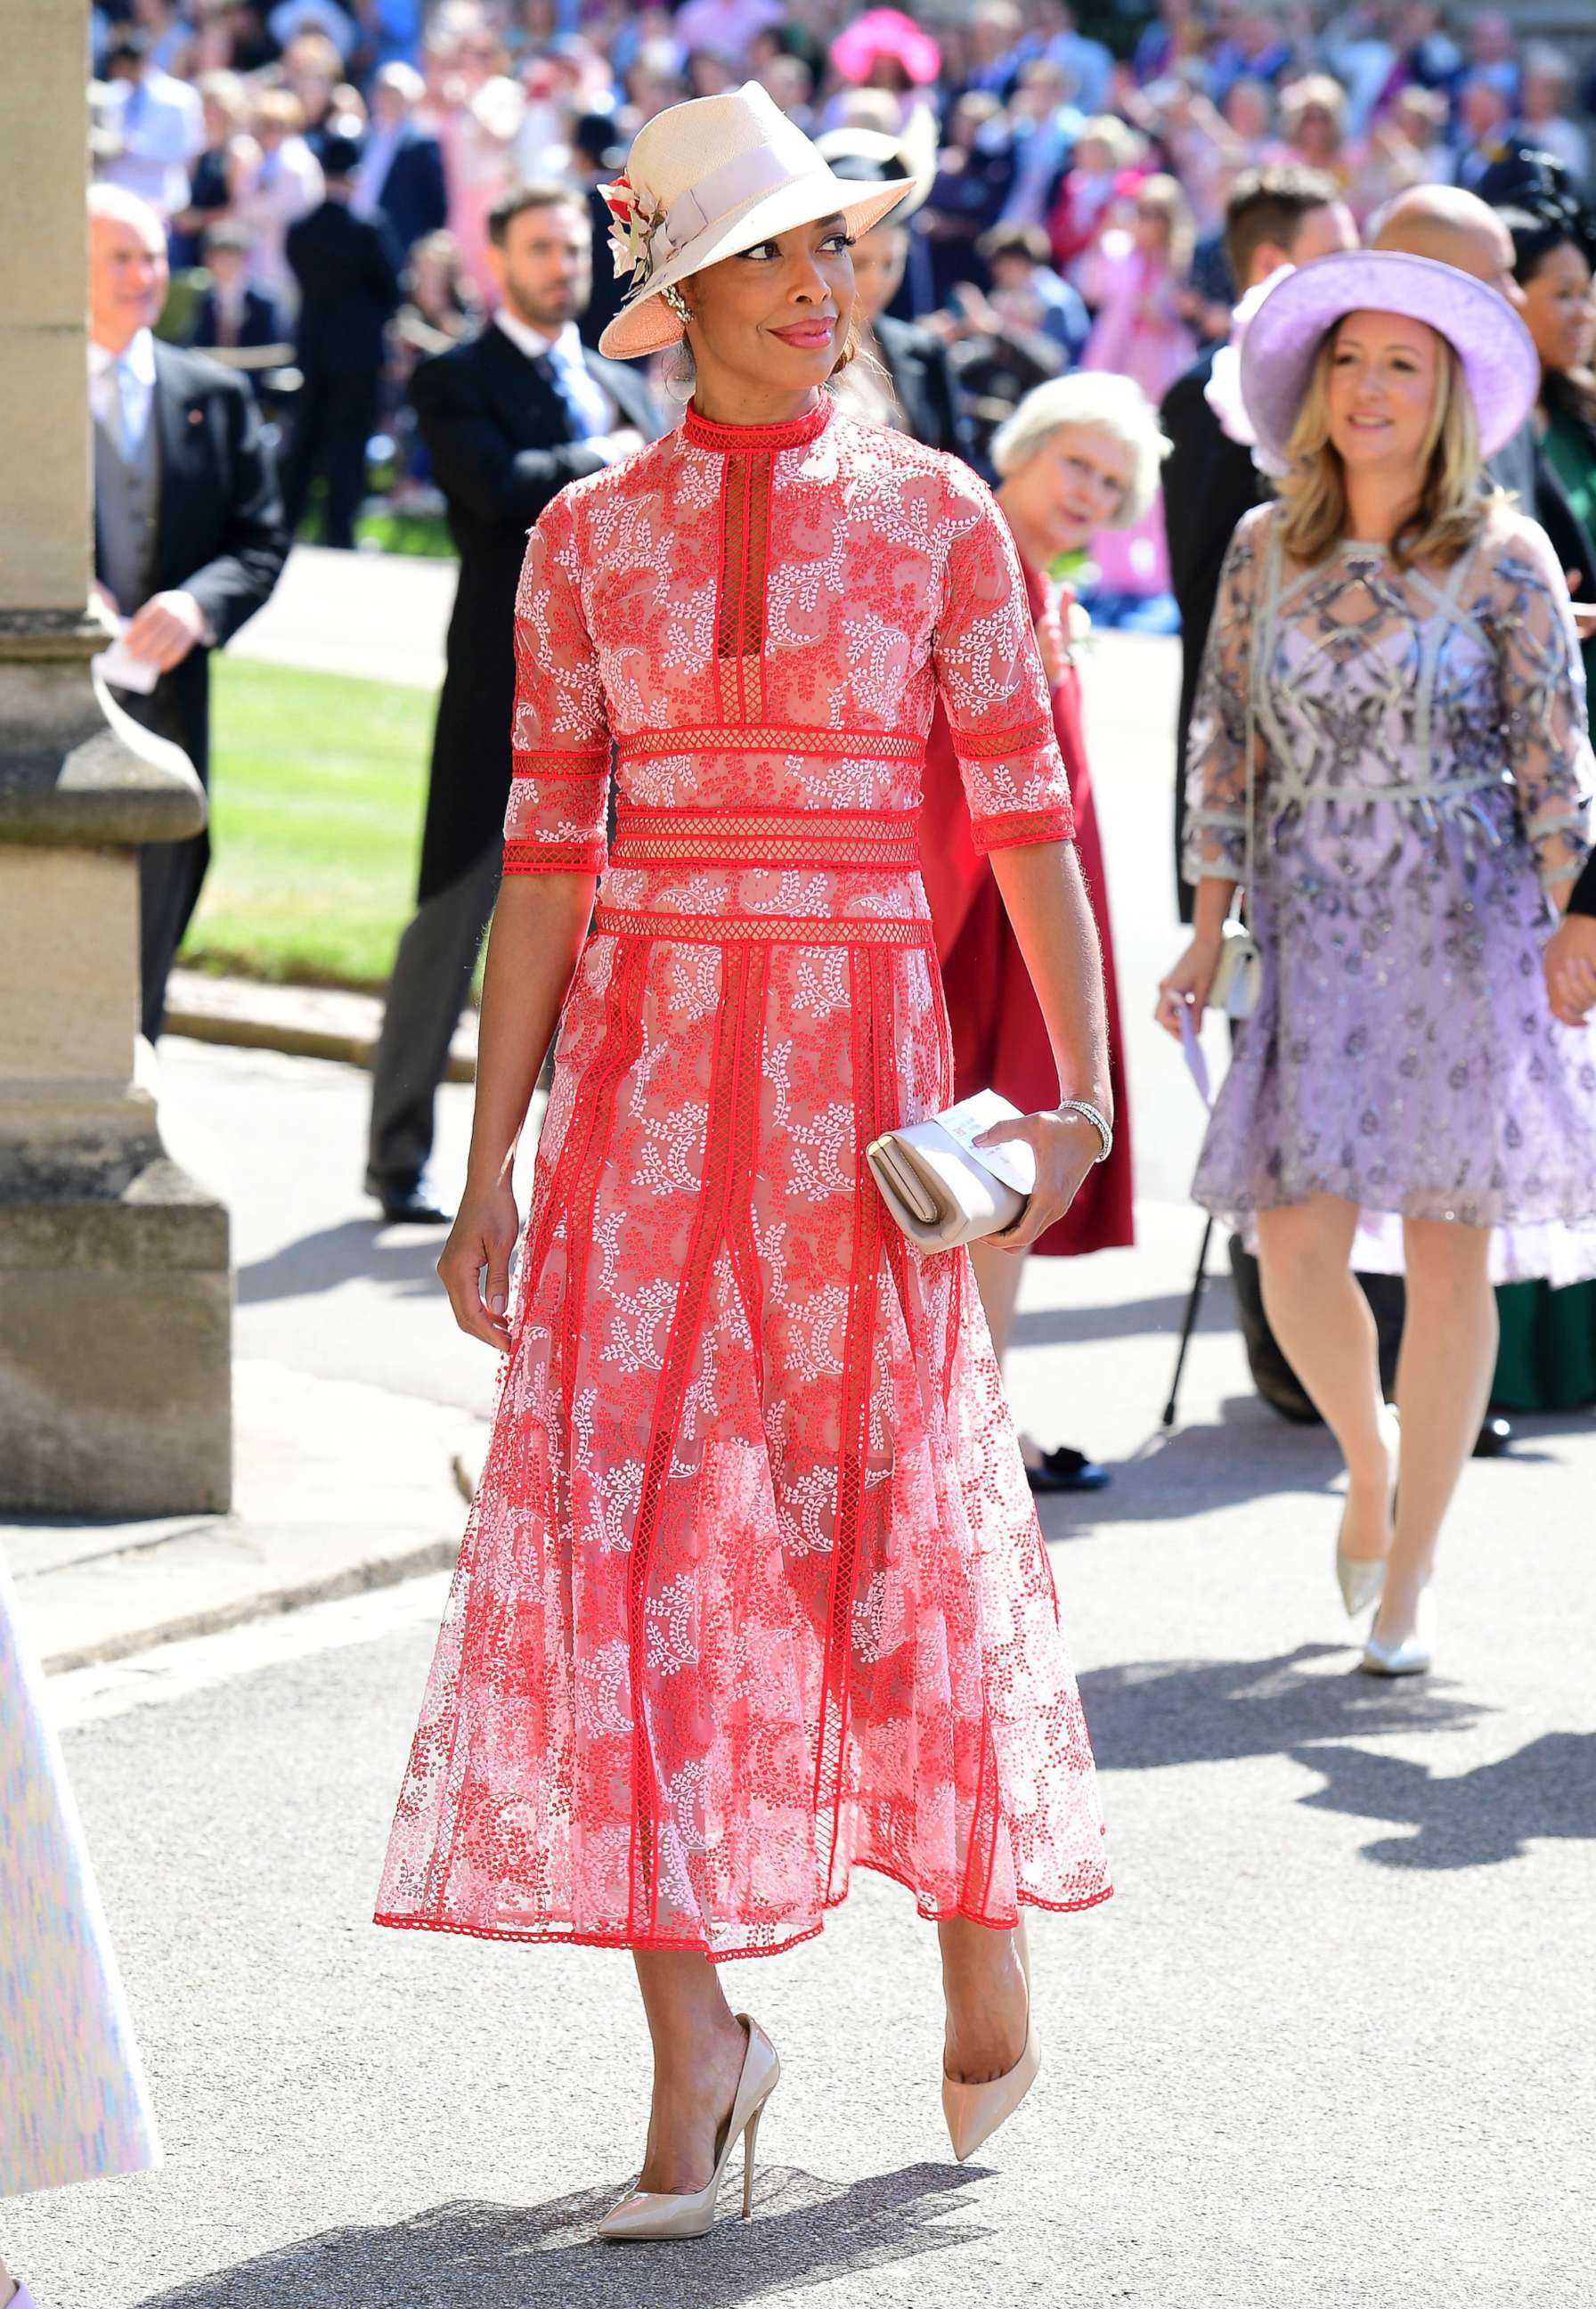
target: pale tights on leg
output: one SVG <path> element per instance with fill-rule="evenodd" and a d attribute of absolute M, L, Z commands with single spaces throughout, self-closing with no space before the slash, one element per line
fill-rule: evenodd
<path fill-rule="evenodd" d="M 1398 1369 L 1397 1404 L 1402 1415 L 1401 1481 L 1394 1535 L 1389 1523 L 1391 1469 L 1382 1427 L 1376 1331 L 1371 1311 L 1350 1267 L 1357 1207 L 1342 1198 L 1321 1195 L 1302 1205 L 1258 1215 L 1258 1243 L 1264 1306 L 1279 1343 L 1342 1449 L 1350 1474 L 1343 1546 L 1352 1557 L 1376 1557 L 1389 1551 L 1390 1566 L 1376 1628 L 1393 1641 L 1411 1630 L 1420 1592 L 1430 1574 L 1440 1526 L 1484 1414 L 1497 1353 L 1496 1310 L 1488 1276 L 1488 1234 L 1452 1222 L 1404 1222 L 1407 1310 Z"/>

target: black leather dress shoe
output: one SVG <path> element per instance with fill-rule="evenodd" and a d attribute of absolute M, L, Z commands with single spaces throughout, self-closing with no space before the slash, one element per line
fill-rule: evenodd
<path fill-rule="evenodd" d="M 424 1180 L 406 1189 L 390 1189 L 380 1195 L 384 1223 L 390 1224 L 446 1225 L 453 1224 L 453 1214 L 440 1206 Z"/>
<path fill-rule="evenodd" d="M 1514 1432 L 1510 1422 L 1501 1414 L 1488 1414 L 1481 1427 L 1472 1454 L 1475 1458 L 1492 1458 L 1506 1455 L 1512 1443 Z"/>
<path fill-rule="evenodd" d="M 1087 1458 L 1083 1453 L 1068 1447 L 1057 1447 L 1042 1454 L 1040 1465 L 1025 1468 L 1032 1494 L 1092 1492 L 1108 1488 L 1112 1479 L 1109 1469 Z"/>

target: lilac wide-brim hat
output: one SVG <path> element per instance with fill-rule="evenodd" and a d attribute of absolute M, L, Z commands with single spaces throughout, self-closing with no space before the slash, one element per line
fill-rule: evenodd
<path fill-rule="evenodd" d="M 1283 463 L 1325 331 L 1350 312 L 1385 311 L 1425 323 L 1446 339 L 1458 354 L 1473 402 L 1483 455 L 1489 458 L 1518 432 L 1528 418 L 1540 390 L 1540 365 L 1532 340 L 1519 316 L 1497 289 L 1460 270 L 1428 258 L 1392 251 L 1360 251 L 1327 255 L 1283 275 L 1262 299 L 1247 329 L 1240 357 L 1240 393 L 1260 447 Z"/>

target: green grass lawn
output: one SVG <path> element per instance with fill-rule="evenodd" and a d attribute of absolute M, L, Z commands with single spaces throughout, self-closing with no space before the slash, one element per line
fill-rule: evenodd
<path fill-rule="evenodd" d="M 212 666 L 211 869 L 181 958 L 193 966 L 280 982 L 381 989 L 391 967 L 396 940 L 413 904 L 435 700 L 430 692 L 335 675 L 289 670 L 218 655 Z"/>

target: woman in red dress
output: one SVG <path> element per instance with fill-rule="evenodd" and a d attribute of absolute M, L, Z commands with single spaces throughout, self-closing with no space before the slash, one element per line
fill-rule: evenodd
<path fill-rule="evenodd" d="M 1043 1256 L 1076 1256 L 1133 1243 L 1133 1178 L 1129 1114 L 1103 859 L 1083 744 L 1079 678 L 1072 652 L 1071 620 L 1079 617 L 1067 591 L 1042 574 L 1062 559 L 1082 553 L 1097 530 L 1134 523 L 1156 491 L 1159 464 L 1167 449 L 1152 403 L 1130 378 L 1086 373 L 1050 381 L 1028 394 L 994 438 L 991 453 L 1001 480 L 996 499 L 1014 536 L 1050 688 L 1054 728 L 1073 795 L 1075 844 L 1096 921 L 1104 973 L 1116 1127 L 1113 1154 L 1091 1172 L 1066 1214 L 1031 1246 Z M 927 752 L 922 817 L 922 865 L 943 968 L 959 1099 L 990 1087 L 1029 1113 L 1048 1096 L 1054 1068 L 1048 1031 L 998 886 L 971 837 L 950 730 L 938 709 Z M 1001 1360 L 1010 1339 L 1024 1257 L 988 1243 L 977 1243 L 971 1254 L 995 1349 Z M 1074 1445 L 1044 1449 L 1024 1434 L 1020 1443 L 1032 1492 L 1100 1490 L 1109 1472 Z"/>
<path fill-rule="evenodd" d="M 769 2040 L 726 2002 L 718 1967 L 815 1935 L 859 1867 L 894 1877 L 939 1929 L 946 2007 L 942 2092 L 955 2154 L 967 2155 L 1015 2108 L 1036 2071 L 1022 1912 L 1089 1907 L 1109 1893 L 1091 1758 L 1047 1559 L 966 1253 L 917 1258 L 892 1224 L 864 1156 L 879 1131 L 934 1114 L 953 1097 L 951 1054 L 917 849 L 920 768 L 935 698 L 945 704 L 969 811 L 1017 924 L 1057 1052 L 1042 1106 L 1002 1129 L 1034 1150 L 1038 1188 L 1011 1232 L 1019 1244 L 1063 1216 L 1112 1130 L 1100 982 L 1062 762 L 1012 538 L 988 489 L 958 461 L 838 411 L 823 387 L 848 350 L 851 232 L 868 230 L 902 191 L 841 183 L 757 84 L 661 112 L 640 134 L 610 203 L 634 280 L 602 348 L 630 358 L 688 342 L 695 390 L 677 431 L 556 496 L 533 529 L 517 599 L 513 794 L 487 965 L 469 1178 L 440 1269 L 461 1327 L 505 1354 L 492 1435 L 389 1842 L 378 1918 L 403 1928 L 630 1950 L 655 2052 L 651 2124 L 640 2185 L 600 2226 L 607 2238 L 702 2235 L 731 2151 L 752 2138 L 778 2073 Z M 557 1052 L 518 1259 L 513 1155 L 557 1018 Z"/>

